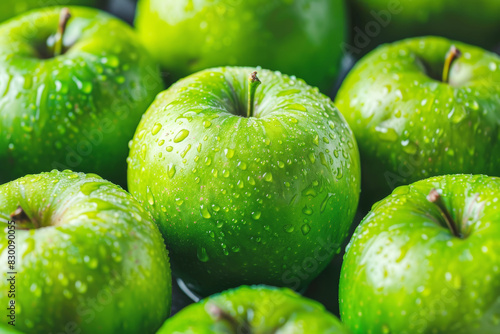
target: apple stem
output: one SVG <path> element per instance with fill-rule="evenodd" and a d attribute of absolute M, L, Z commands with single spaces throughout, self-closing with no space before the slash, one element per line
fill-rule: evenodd
<path fill-rule="evenodd" d="M 427 198 L 428 201 L 435 204 L 438 208 L 448 227 L 454 236 L 461 238 L 459 237 L 461 237 L 456 224 L 446 207 L 446 206 L 443 201 L 441 196 L 437 190 L 433 188 L 430 192 Z"/>
<path fill-rule="evenodd" d="M 242 325 L 238 322 L 236 318 L 231 315 L 218 306 L 214 304 L 208 304 L 207 309 L 208 313 L 216 320 L 221 321 L 225 321 L 229 323 L 235 333 L 249 334 L 251 333 L 250 329 L 246 323 Z"/>
<path fill-rule="evenodd" d="M 54 52 L 54 56 L 58 56 L 62 54 L 63 52 L 63 39 L 64 33 L 66 29 L 67 24 L 71 16 L 70 12 L 68 8 L 63 8 L 60 14 L 59 23 L 56 36 L 55 35 Z"/>
<path fill-rule="evenodd" d="M 452 45 L 446 56 L 442 76 L 442 80 L 444 83 L 448 83 L 449 79 L 449 75 L 450 69 L 454 61 L 461 57 L 462 54 L 460 50 L 453 45 Z"/>
<path fill-rule="evenodd" d="M 248 79 L 249 80 L 248 89 L 248 100 L 247 117 L 252 117 L 254 112 L 254 103 L 255 93 L 258 87 L 261 83 L 261 82 L 257 76 L 257 72 L 255 71 L 250 74 L 250 75 Z"/>
<path fill-rule="evenodd" d="M 23 208 L 19 205 L 16 210 L 12 213 L 10 214 L 10 218 L 17 224 L 27 225 L 32 224 L 34 228 L 38 228 L 40 227 L 37 221 L 32 221 Z M 20 229 L 24 229 L 21 226 Z M 29 227 L 25 228 L 29 230 Z"/>

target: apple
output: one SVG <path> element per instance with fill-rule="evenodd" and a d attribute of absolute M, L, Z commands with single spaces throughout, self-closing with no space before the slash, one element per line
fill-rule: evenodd
<path fill-rule="evenodd" d="M 360 188 L 359 157 L 355 140 L 347 124 L 330 99 L 301 80 L 267 70 L 259 70 L 260 81 L 252 67 L 224 67 L 205 70 L 183 79 L 159 95 L 143 117 L 132 142 L 128 162 L 128 185 L 131 192 L 152 214 L 167 242 L 174 273 L 192 293 L 204 296 L 243 284 L 265 284 L 302 290 L 324 269 L 345 239 L 356 211 Z"/>
<path fill-rule="evenodd" d="M 345 48 L 358 56 L 382 43 L 393 42 L 404 38 L 428 35 L 436 35 L 457 40 L 490 49 L 500 44 L 500 20 L 498 19 L 500 11 L 500 2 L 496 0 L 462 1 L 451 0 L 349 0 L 349 4 L 353 22 L 352 43 Z"/>
<path fill-rule="evenodd" d="M 371 204 L 389 194 L 396 186 L 410 183 L 427 177 L 445 174 L 466 173 L 500 175 L 500 57 L 476 47 L 436 37 L 425 37 L 401 41 L 380 47 L 361 60 L 347 76 L 338 93 L 335 103 L 350 125 L 357 139 L 361 157 L 363 176 L 363 197 Z"/>
<path fill-rule="evenodd" d="M 312 85 L 319 87 L 328 94 L 339 71 L 342 53 L 341 44 L 346 42 L 346 18 L 344 0 L 222 0 L 218 1 L 204 0 L 194 2 L 189 0 L 168 1 L 160 0 L 140 0 L 138 4 L 135 25 L 147 48 L 170 74 L 172 82 L 187 75 L 210 67 L 231 65 L 250 66 L 260 66 L 302 78 Z"/>
<path fill-rule="evenodd" d="M 0 22 L 4 21 L 18 15 L 26 12 L 32 9 L 49 6 L 63 5 L 80 6 L 91 6 L 103 8 L 108 1 L 106 0 L 14 0 L 16 1 L 9 0 L 5 0 L 0 3 Z"/>
<path fill-rule="evenodd" d="M 171 297 L 171 275 L 168 256 L 161 234 L 149 215 L 132 196 L 117 186 L 93 174 L 54 171 L 46 173 L 31 175 L 0 185 L 0 222 L 4 224 L 0 245 L 0 269 L 4 275 L 0 283 L 0 300 L 4 313 L 2 323 L 26 333 L 152 333 L 160 327 L 170 313 Z"/>
<path fill-rule="evenodd" d="M 8 325 L 4 325 L 2 324 L 4 323 L 0 324 L 0 334 L 22 334 L 22 333 L 16 330 L 14 326 Z"/>
<path fill-rule="evenodd" d="M 320 333 L 325 334 L 347 334 L 348 332 L 334 315 L 326 311 L 320 303 L 303 297 L 288 288 L 278 288 L 263 286 L 243 286 L 211 296 L 185 308 L 174 316 L 168 319 L 157 334 L 185 333 L 267 333 L 312 334 Z"/>
<path fill-rule="evenodd" d="M 142 46 L 133 30 L 123 22 L 95 9 L 79 7 L 70 8 L 70 15 L 59 7 L 38 10 L 12 20 L 0 25 L 0 147 L 0 184 L 27 174 L 56 169 L 74 169 L 86 172 L 95 172 L 106 178 L 121 184 L 126 184 L 126 160 L 128 153 L 128 144 L 142 115 L 157 94 L 163 87 L 158 67 Z"/>
<path fill-rule="evenodd" d="M 500 259 L 496 251 L 500 246 L 500 228 L 498 198 L 500 191 L 500 178 L 481 175 L 463 175 L 459 174 L 434 177 L 396 188 L 392 194 L 376 204 L 358 227 L 347 248 L 342 267 L 339 292 L 341 319 L 355 333 L 466 333 L 491 334 L 500 332 L 499 307 L 500 295 Z"/>

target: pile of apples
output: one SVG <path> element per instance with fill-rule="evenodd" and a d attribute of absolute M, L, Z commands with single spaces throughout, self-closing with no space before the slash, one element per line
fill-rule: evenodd
<path fill-rule="evenodd" d="M 53 1 L 5 0 L 0 5 L 0 132 L 0 223 L 5 224 L 1 233 L 0 333 L 295 333 L 409 333 L 500 333 L 500 124 L 500 58 L 493 50 L 500 45 L 500 1 L 494 0 L 468 1 L 442 0 L 138 0 L 134 28 L 106 12 L 106 1 L 76 0 Z M 195 302 L 178 312 L 181 298 L 180 289 Z"/>

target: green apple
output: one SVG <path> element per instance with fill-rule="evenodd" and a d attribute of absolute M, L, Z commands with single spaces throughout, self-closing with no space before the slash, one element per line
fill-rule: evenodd
<path fill-rule="evenodd" d="M 301 80 L 266 70 L 259 70 L 261 86 L 253 68 L 226 67 L 205 70 L 183 79 L 158 96 L 141 121 L 131 145 L 128 174 L 129 189 L 153 215 L 168 243 L 174 272 L 191 291 L 202 296 L 244 284 L 264 284 L 302 289 L 325 268 L 346 237 L 356 211 L 360 188 L 359 157 L 355 140 L 347 124 L 330 99 Z"/>
<path fill-rule="evenodd" d="M 336 317 L 326 311 L 320 303 L 303 297 L 289 289 L 285 288 L 280 289 L 272 287 L 260 286 L 242 286 L 235 289 L 225 291 L 219 294 L 211 296 L 197 303 L 187 307 L 173 317 L 167 320 L 157 334 L 186 333 L 209 334 L 232 333 L 276 333 L 299 334 L 347 334 L 348 332 Z"/>
<path fill-rule="evenodd" d="M 10 325 L 4 325 L 3 321 L 1 325 L 0 323 L 0 334 L 22 334 L 24 333 L 17 331 L 15 328 L 17 327 Z M 6 321 L 8 321 L 7 319 Z"/>
<path fill-rule="evenodd" d="M 500 1 L 494 0 L 461 1 L 453 0 L 350 0 L 349 3 L 353 21 L 352 44 L 348 45 L 347 49 L 355 54 L 360 55 L 382 43 L 396 41 L 404 38 L 428 35 L 437 35 L 484 47 L 489 49 L 500 44 Z"/>
<path fill-rule="evenodd" d="M 108 0 L 3 0 L 0 4 L 0 22 L 4 21 L 20 14 L 24 13 L 29 10 L 42 7 L 53 6 L 69 6 L 67 5 L 76 6 L 85 6 L 104 7 Z"/>
<path fill-rule="evenodd" d="M 491 334 L 500 332 L 500 258 L 497 251 L 500 246 L 500 221 L 499 210 L 500 178 L 480 175 L 459 175 L 437 176 L 408 185 L 399 187 L 388 197 L 376 204 L 357 229 L 347 248 L 341 272 L 340 287 L 340 307 L 342 321 L 355 333 L 413 333 Z"/>
<path fill-rule="evenodd" d="M 171 276 L 168 256 L 162 236 L 148 214 L 132 196 L 117 186 L 93 174 L 54 171 L 47 173 L 30 175 L 0 186 L 0 222 L 4 224 L 0 246 L 0 269 L 4 276 L 0 283 L 0 302 L 3 306 L 3 324 L 13 321 L 16 329 L 29 333 L 152 333 L 159 328 L 170 313 L 171 295 Z"/>
<path fill-rule="evenodd" d="M 335 103 L 347 120 L 357 138 L 361 156 L 363 176 L 363 198 L 368 198 L 371 203 L 385 196 L 398 185 L 407 184 L 427 177 L 445 174 L 466 173 L 500 175 L 500 65 L 500 57 L 479 48 L 437 37 L 427 37 L 407 40 L 380 47 L 362 59 L 348 75 L 340 89 Z M 447 52 L 455 45 L 456 54 Z"/>
<path fill-rule="evenodd" d="M 128 152 L 127 144 L 133 134 L 141 116 L 163 86 L 157 65 L 143 48 L 133 30 L 124 23 L 104 13 L 91 8 L 75 7 L 70 9 L 71 17 L 67 22 L 68 15 L 60 19 L 61 8 L 56 7 L 35 11 L 0 25 L 0 162 L 0 184 L 27 174 L 56 169 L 74 169 L 86 172 L 95 172 L 104 177 L 122 184 L 126 184 L 126 159 Z"/>
<path fill-rule="evenodd" d="M 140 0 L 138 4 L 135 23 L 138 31 L 148 49 L 171 75 L 173 81 L 200 70 L 216 66 L 236 65 L 247 66 L 260 66 L 302 78 L 312 85 L 317 86 L 326 92 L 333 86 L 334 79 L 338 73 L 342 54 L 341 44 L 346 41 L 346 22 L 345 5 L 343 0 L 205 0 L 198 1 L 184 0 L 171 1 L 157 0 Z"/>

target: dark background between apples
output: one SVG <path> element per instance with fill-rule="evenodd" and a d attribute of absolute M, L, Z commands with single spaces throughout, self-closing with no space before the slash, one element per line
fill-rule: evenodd
<path fill-rule="evenodd" d="M 336 255 L 332 261 L 322 273 L 313 281 L 304 294 L 306 296 L 320 302 L 331 312 L 338 316 L 339 314 L 338 297 L 338 293 L 337 289 L 343 254 L 343 250 L 340 254 Z M 136 0 L 110 0 L 107 11 L 120 18 L 132 25 L 135 14 Z M 182 292 L 174 280 L 173 287 L 172 316 L 193 301 Z M 355 59 L 347 55 L 343 58 L 341 72 L 334 89 L 329 96 L 333 99 L 342 80 L 355 63 Z M 366 208 L 358 210 L 351 229 L 351 235 L 358 224 L 367 213 Z M 500 45 L 495 51 L 500 55 Z M 345 244 L 342 248 L 344 251 Z M 346 242 L 350 239 L 350 235 Z"/>

